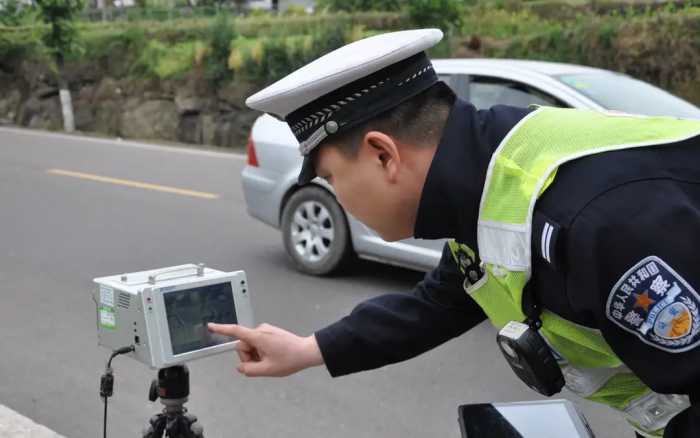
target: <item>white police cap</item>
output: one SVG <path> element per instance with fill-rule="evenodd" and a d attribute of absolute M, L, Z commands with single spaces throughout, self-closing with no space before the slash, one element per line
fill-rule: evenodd
<path fill-rule="evenodd" d="M 306 184 L 316 176 L 311 153 L 319 144 L 330 136 L 344 132 L 398 105 L 432 86 L 438 79 L 427 56 L 424 51 L 438 43 L 444 35 L 439 29 L 419 29 L 381 34 L 351 43 L 327 54 L 310 63 L 248 98 L 245 102 L 249 107 L 268 113 L 286 121 L 300 144 L 300 152 L 305 158 L 298 184 Z"/>

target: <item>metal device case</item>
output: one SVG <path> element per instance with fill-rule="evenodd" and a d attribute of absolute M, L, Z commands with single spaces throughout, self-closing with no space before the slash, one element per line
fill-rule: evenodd
<path fill-rule="evenodd" d="M 128 355 L 154 369 L 169 367 L 203 357 L 233 349 L 236 340 L 214 338 L 206 329 L 206 322 L 234 323 L 246 326 L 253 326 L 253 317 L 245 271 L 224 272 L 194 264 L 187 264 L 166 268 L 97 278 L 93 280 L 98 285 L 93 296 L 97 310 L 98 344 L 113 350 L 133 344 L 136 350 Z M 184 330 L 189 330 L 188 334 L 197 337 L 202 342 L 195 342 L 185 346 L 178 340 L 174 343 L 173 334 L 180 333 Z M 207 302 L 207 312 L 203 311 L 202 300 L 207 301 L 211 296 L 219 300 L 216 306 Z M 217 315 L 227 315 L 226 320 L 216 320 Z M 184 311 L 186 316 L 178 315 L 176 311 Z"/>

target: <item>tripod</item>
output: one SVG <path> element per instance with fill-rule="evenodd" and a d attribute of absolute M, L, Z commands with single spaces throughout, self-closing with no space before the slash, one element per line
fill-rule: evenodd
<path fill-rule="evenodd" d="M 164 407 L 163 412 L 152 417 L 142 433 L 142 438 L 160 438 L 164 436 L 171 438 L 203 438 L 203 427 L 197 421 L 197 417 L 188 413 L 184 405 L 189 395 L 189 371 L 185 364 L 159 369 L 157 379 L 152 382 L 149 393 L 149 401 L 156 401 L 159 397 Z"/>

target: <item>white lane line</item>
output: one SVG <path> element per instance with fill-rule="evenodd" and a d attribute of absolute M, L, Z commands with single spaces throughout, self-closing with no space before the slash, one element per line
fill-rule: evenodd
<path fill-rule="evenodd" d="M 185 196 L 195 197 L 207 199 L 215 199 L 220 198 L 218 194 L 211 193 L 192 190 L 137 181 L 109 177 L 98 175 L 59 169 L 48 169 L 46 172 L 50 174 L 70 177 L 117 185 L 169 193 Z"/>
<path fill-rule="evenodd" d="M 63 438 L 62 436 L 42 425 L 36 423 L 30 419 L 12 410 L 5 406 L 0 405 L 0 437 L 5 438 Z"/>
<path fill-rule="evenodd" d="M 243 154 L 231 152 L 224 152 L 194 149 L 195 148 L 151 144 L 128 140 L 88 137 L 63 133 L 41 131 L 14 127 L 0 127 L 0 133 L 4 132 L 31 136 L 60 138 L 70 140 L 94 143 L 104 144 L 112 146 L 122 146 L 146 150 L 177 153 L 240 160 L 246 160 L 247 156 Z"/>

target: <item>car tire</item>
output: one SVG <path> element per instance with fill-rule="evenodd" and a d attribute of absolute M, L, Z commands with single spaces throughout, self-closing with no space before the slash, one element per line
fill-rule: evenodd
<path fill-rule="evenodd" d="M 345 214 L 333 195 L 323 188 L 315 186 L 307 186 L 293 193 L 284 206 L 281 219 L 281 227 L 285 249 L 297 269 L 308 274 L 321 276 L 336 273 L 346 266 L 354 257 L 349 229 Z"/>

